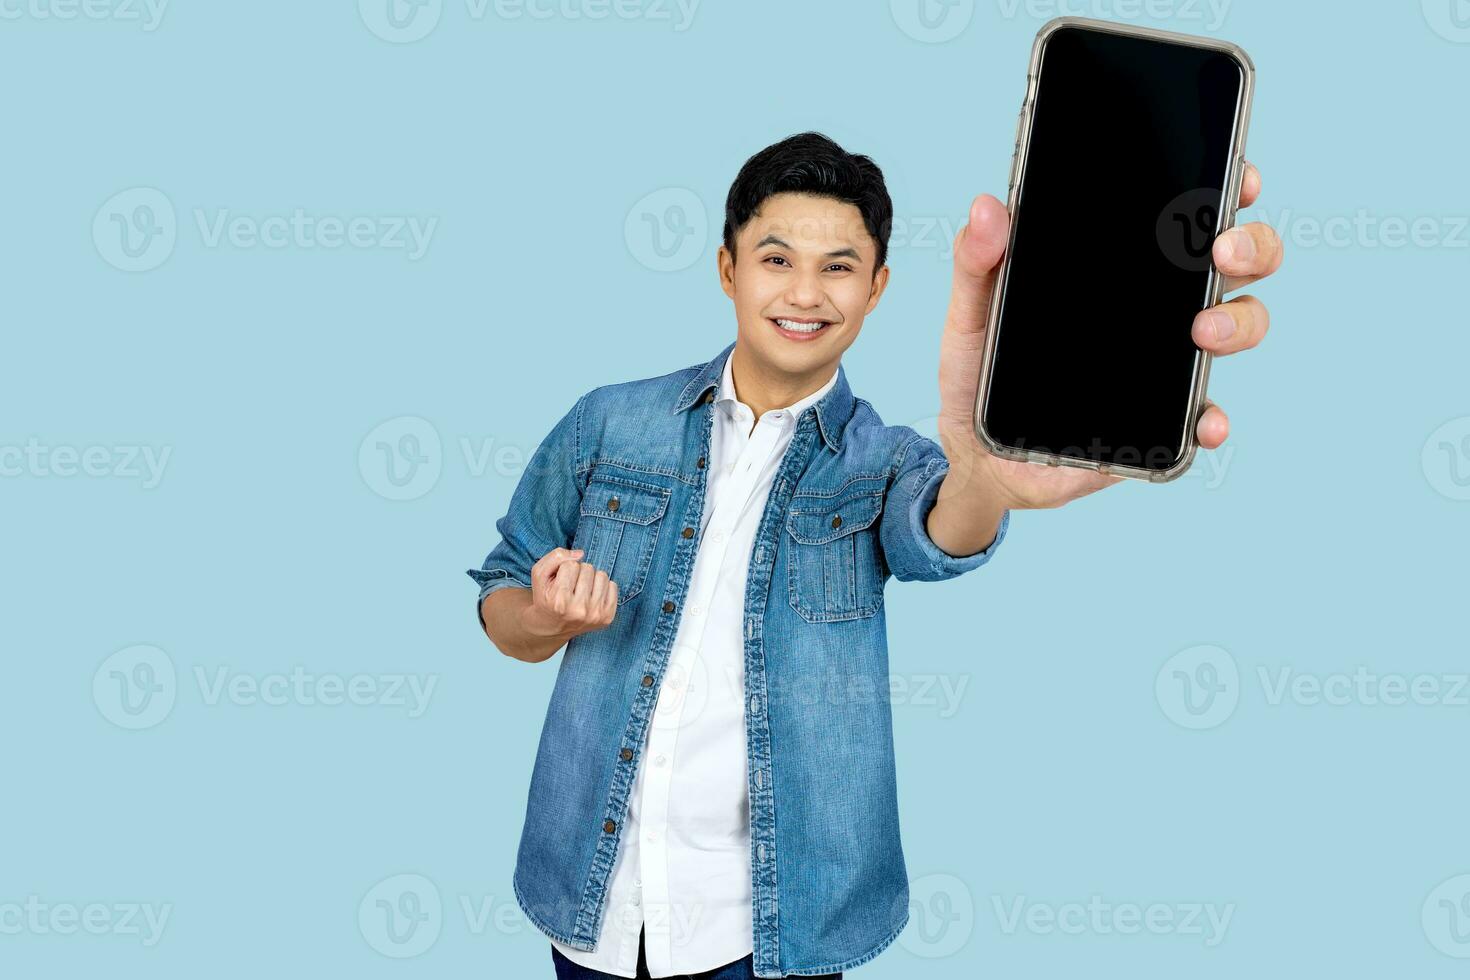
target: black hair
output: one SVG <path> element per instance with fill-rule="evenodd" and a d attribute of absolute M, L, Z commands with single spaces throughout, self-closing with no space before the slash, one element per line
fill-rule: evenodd
<path fill-rule="evenodd" d="M 735 236 L 769 197 L 784 192 L 803 193 L 837 199 L 857 206 L 878 253 L 874 273 L 885 264 L 894 211 L 881 169 L 868 156 L 851 154 L 822 133 L 806 132 L 785 138 L 750 157 L 741 168 L 728 193 L 723 237 L 725 247 L 735 256 Z"/>

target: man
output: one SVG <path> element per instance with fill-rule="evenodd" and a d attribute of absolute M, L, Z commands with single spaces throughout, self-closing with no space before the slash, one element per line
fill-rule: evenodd
<path fill-rule="evenodd" d="M 836 975 L 873 958 L 899 934 L 908 918 L 907 878 L 899 837 L 883 601 L 885 581 L 949 579 L 986 563 L 1005 536 L 1012 510 L 1057 507 L 1118 481 L 1094 472 L 1005 461 L 983 451 L 971 429 L 987 304 L 1009 231 L 1006 208 L 992 196 L 977 197 L 956 243 L 953 285 L 940 362 L 940 445 L 906 427 L 885 426 L 868 403 L 853 396 L 839 362 L 889 284 L 886 254 L 892 207 L 879 167 L 812 132 L 775 143 L 746 162 L 730 191 L 718 275 L 735 308 L 735 342 L 707 363 L 649 379 L 601 387 L 582 396 L 539 447 L 497 528 L 503 538 L 477 571 L 482 627 L 501 652 L 535 663 L 566 647 L 540 741 L 513 883 L 521 908 L 550 939 L 558 978 Z M 1201 315 L 1193 326 L 1194 342 L 1217 355 L 1256 346 L 1267 328 L 1265 307 L 1244 296 Z M 1221 235 L 1213 253 L 1232 290 L 1276 271 L 1282 246 L 1269 227 L 1253 225 Z M 1227 438 L 1227 417 L 1211 405 L 1198 423 L 1201 444 L 1214 449 Z M 1248 206 L 1259 194 L 1259 175 L 1251 169 L 1242 196 Z"/>

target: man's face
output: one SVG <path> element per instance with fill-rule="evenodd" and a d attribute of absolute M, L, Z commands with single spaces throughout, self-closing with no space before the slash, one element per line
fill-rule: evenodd
<path fill-rule="evenodd" d="M 877 250 L 857 206 L 830 198 L 794 193 L 783 193 L 769 197 L 736 236 L 736 256 L 721 245 L 718 258 L 723 289 L 735 303 L 739 342 L 758 363 L 775 373 L 801 377 L 830 375 L 844 351 L 855 341 L 866 315 L 875 308 L 889 277 L 886 265 L 874 274 Z"/>

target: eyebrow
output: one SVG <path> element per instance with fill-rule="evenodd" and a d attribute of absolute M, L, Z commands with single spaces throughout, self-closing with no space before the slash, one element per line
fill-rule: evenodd
<path fill-rule="evenodd" d="M 829 259 L 838 258 L 848 258 L 861 263 L 861 256 L 854 248 L 848 247 L 826 253 L 825 258 Z M 789 244 L 774 234 L 768 234 L 756 244 L 755 248 L 759 249 L 767 245 L 775 245 L 783 248 L 792 249 Z"/>

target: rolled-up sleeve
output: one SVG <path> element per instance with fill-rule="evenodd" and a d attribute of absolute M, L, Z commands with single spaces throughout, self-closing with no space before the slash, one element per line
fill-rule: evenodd
<path fill-rule="evenodd" d="M 890 571 L 901 581 L 939 581 L 953 578 L 988 562 L 1007 534 L 1010 510 L 1004 512 L 993 541 L 986 549 L 973 555 L 958 557 L 947 554 L 935 544 L 927 531 L 927 519 L 937 500 L 940 486 L 949 470 L 949 463 L 939 445 L 931 439 L 916 435 L 903 449 L 895 478 L 888 491 L 880 523 L 880 539 Z"/>
<path fill-rule="evenodd" d="M 501 539 L 488 554 L 481 568 L 466 571 L 480 588 L 476 604 L 477 620 L 484 597 L 504 587 L 531 588 L 531 565 L 552 549 L 571 545 L 579 515 L 581 494 L 577 478 L 580 455 L 580 429 L 585 396 L 550 431 L 532 456 L 512 496 L 508 510 L 495 524 Z"/>

